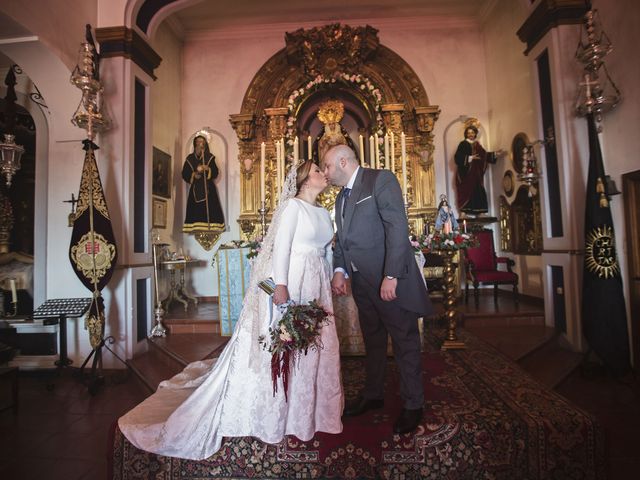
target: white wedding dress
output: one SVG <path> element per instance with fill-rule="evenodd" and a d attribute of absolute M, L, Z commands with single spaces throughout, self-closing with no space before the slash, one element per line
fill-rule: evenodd
<path fill-rule="evenodd" d="M 343 393 L 340 372 L 339 346 L 333 317 L 321 330 L 322 348 L 300 356 L 290 374 L 288 396 L 286 402 L 280 378 L 277 392 L 274 397 L 271 375 L 271 354 L 259 347 L 256 333 L 259 329 L 264 333 L 269 324 L 270 297 L 260 291 L 260 299 L 259 318 L 254 314 L 241 314 L 231 339 L 218 359 L 191 363 L 179 374 L 161 384 L 155 393 L 118 420 L 120 429 L 132 444 L 143 450 L 162 455 L 198 460 L 209 457 L 219 449 L 224 437 L 252 436 L 268 443 L 278 443 L 286 435 L 294 435 L 302 441 L 310 440 L 316 432 L 338 433 L 342 431 Z M 285 206 L 276 235 L 273 252 L 273 277 L 276 283 L 286 283 L 292 300 L 300 304 L 315 299 L 328 311 L 332 311 L 330 283 L 332 226 L 328 211 L 295 198 Z M 272 309 L 274 319 L 278 318 L 277 307 Z M 249 308 L 246 298 L 242 310 Z"/>

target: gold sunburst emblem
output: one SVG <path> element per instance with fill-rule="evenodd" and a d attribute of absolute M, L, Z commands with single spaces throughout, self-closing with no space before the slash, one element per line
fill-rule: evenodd
<path fill-rule="evenodd" d="M 609 226 L 595 227 L 587 236 L 586 247 L 586 255 L 585 260 L 587 269 L 601 278 L 611 278 L 619 274 L 619 267 L 616 256 L 615 247 L 615 240 L 612 227 Z"/>

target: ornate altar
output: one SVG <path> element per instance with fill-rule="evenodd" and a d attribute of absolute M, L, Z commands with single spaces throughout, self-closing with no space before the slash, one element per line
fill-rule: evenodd
<path fill-rule="evenodd" d="M 408 214 L 412 231 L 422 232 L 425 224 L 432 223 L 435 215 L 435 176 L 433 162 L 433 129 L 440 112 L 439 106 L 430 104 L 425 89 L 416 74 L 404 60 L 388 48 L 380 44 L 376 29 L 370 26 L 361 27 L 334 24 L 301 30 L 285 34 L 285 46 L 259 69 L 245 93 L 240 113 L 231 115 L 230 121 L 238 136 L 239 158 L 242 174 L 239 224 L 244 238 L 256 236 L 260 229 L 260 152 L 263 141 L 265 150 L 265 204 L 271 213 L 276 205 L 278 158 L 275 142 L 284 141 L 286 168 L 292 164 L 294 145 L 299 148 L 297 157 L 319 161 L 328 144 L 340 135 L 347 139 L 364 138 L 370 142 L 359 142 L 369 147 L 368 165 L 392 169 L 397 176 L 402 175 L 400 137 L 402 132 L 406 134 L 407 192 Z M 343 106 L 327 110 L 333 117 L 319 118 L 318 109 L 328 101 L 336 101 Z M 383 140 L 385 135 L 395 136 L 397 148 L 389 150 Z"/>

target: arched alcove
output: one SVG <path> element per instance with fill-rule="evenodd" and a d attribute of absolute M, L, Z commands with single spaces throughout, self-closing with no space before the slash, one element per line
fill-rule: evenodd
<path fill-rule="evenodd" d="M 333 24 L 285 34 L 285 47 L 276 53 L 259 69 L 247 89 L 239 113 L 230 116 L 230 120 L 239 138 L 239 161 L 242 165 L 240 226 L 246 236 L 253 235 L 257 226 L 259 194 L 254 165 L 259 165 L 261 142 L 266 144 L 267 202 L 270 208 L 274 206 L 275 141 L 283 138 L 287 140 L 287 154 L 291 153 L 294 136 L 314 135 L 313 107 L 326 99 L 337 98 L 345 103 L 345 115 L 363 135 L 394 133 L 396 140 L 395 157 L 396 175 L 402 176 L 400 156 L 400 136 L 403 131 L 406 135 L 409 216 L 413 229 L 421 231 L 424 223 L 432 220 L 435 210 L 433 152 L 434 148 L 432 131 L 440 112 L 438 105 L 430 105 L 425 88 L 409 64 L 392 50 L 380 44 L 376 29 L 370 26 L 360 27 Z M 288 155 L 287 163 L 291 163 L 292 155 Z"/>

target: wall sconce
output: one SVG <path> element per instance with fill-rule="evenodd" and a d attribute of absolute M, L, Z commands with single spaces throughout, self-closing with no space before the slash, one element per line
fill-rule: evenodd
<path fill-rule="evenodd" d="M 589 10 L 585 15 L 585 27 L 581 34 L 575 56 L 578 61 L 584 65 L 584 72 L 578 87 L 575 104 L 575 110 L 578 116 L 585 116 L 589 113 L 595 113 L 595 117 L 598 124 L 602 119 L 602 114 L 614 108 L 622 99 L 621 93 L 611 78 L 604 62 L 606 55 L 612 51 L 613 47 L 608 37 L 600 25 L 598 10 Z"/>
<path fill-rule="evenodd" d="M 533 144 L 529 144 L 523 147 L 522 156 L 523 168 L 521 172 L 517 174 L 517 178 L 528 185 L 528 194 L 530 198 L 537 194 L 537 186 L 540 176 L 541 176 L 538 169 L 537 159 L 535 155 L 534 147 L 535 143 Z"/>
<path fill-rule="evenodd" d="M 17 98 L 15 91 L 16 79 L 14 71 L 14 65 L 9 70 L 5 79 L 5 84 L 7 87 L 7 92 L 5 98 L 6 105 L 5 116 L 6 129 L 3 140 L 0 144 L 0 174 L 4 176 L 8 187 L 11 187 L 11 180 L 13 176 L 21 167 L 21 158 L 24 151 L 24 147 L 16 144 L 14 135 L 15 127 L 16 109 L 15 102 Z"/>
<path fill-rule="evenodd" d="M 551 129 L 544 140 L 537 140 L 531 143 L 528 143 L 522 147 L 522 170 L 517 174 L 517 178 L 528 185 L 528 196 L 533 198 L 537 193 L 537 185 L 541 176 L 539 170 L 538 161 L 535 152 L 535 145 L 550 145 L 555 142 L 554 133 Z"/>

